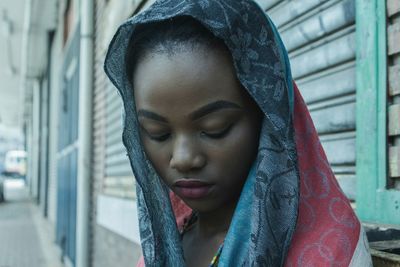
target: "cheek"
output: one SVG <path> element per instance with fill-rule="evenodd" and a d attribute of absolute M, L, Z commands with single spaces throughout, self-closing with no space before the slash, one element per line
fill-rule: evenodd
<path fill-rule="evenodd" d="M 257 150 L 259 142 L 259 131 L 257 125 L 251 121 L 246 120 L 239 125 L 237 127 L 229 139 L 229 144 L 227 144 L 226 149 L 228 150 L 237 152 L 236 154 L 226 153 L 229 157 L 238 158 L 242 160 L 247 160 L 245 159 L 252 160 L 255 156 Z"/>
<path fill-rule="evenodd" d="M 223 176 L 231 177 L 233 179 L 244 179 L 246 178 L 250 168 L 257 155 L 259 139 L 258 129 L 253 124 L 245 123 L 233 132 L 232 135 L 227 138 L 224 143 L 220 145 L 213 154 L 213 159 L 220 165 L 217 167 Z"/>
<path fill-rule="evenodd" d="M 158 174 L 161 178 L 165 177 L 166 172 L 169 165 L 169 159 L 167 151 L 166 152 L 167 148 L 159 145 L 145 138 L 142 141 L 143 147 L 146 155 L 148 159 L 152 164 L 154 168 Z"/>

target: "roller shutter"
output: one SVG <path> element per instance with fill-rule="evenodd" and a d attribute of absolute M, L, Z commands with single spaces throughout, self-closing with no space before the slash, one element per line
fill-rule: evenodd
<path fill-rule="evenodd" d="M 103 69 L 104 60 L 108 45 L 117 26 L 123 21 L 126 14 L 117 19 L 114 17 L 110 20 L 111 13 L 122 6 L 127 10 L 133 10 L 142 1 L 126 1 L 122 3 L 118 1 L 110 1 L 103 0 L 96 1 L 95 30 L 95 59 L 96 63 L 95 72 L 93 124 L 93 174 L 94 190 L 98 193 L 125 198 L 135 198 L 135 192 L 134 179 L 126 151 L 122 143 L 122 116 L 123 108 L 121 98 L 118 94 L 116 89 L 111 83 L 106 76 Z"/>
<path fill-rule="evenodd" d="M 292 66 L 293 77 L 297 83 L 310 111 L 321 141 L 331 165 L 341 186 L 350 199 L 354 199 L 356 190 L 355 179 L 355 91 L 356 87 L 355 62 L 356 41 L 355 36 L 355 0 L 271 0 L 259 1 L 259 3 L 266 11 L 278 28 L 289 54 Z"/>
<path fill-rule="evenodd" d="M 387 48 L 388 52 L 388 83 L 389 87 L 388 104 L 388 140 L 389 146 L 388 150 L 389 154 L 388 161 L 389 159 L 389 187 L 393 187 L 400 190 L 400 41 L 400 4 L 398 0 L 387 0 L 387 36 L 388 44 Z"/>
<path fill-rule="evenodd" d="M 106 88 L 105 95 L 106 116 L 105 123 L 105 167 L 104 192 L 111 195 L 130 198 L 134 197 L 134 181 L 132 172 L 125 148 L 122 143 L 122 134 L 123 126 L 122 118 L 123 106 L 121 98 L 117 93 L 117 90 L 109 84 Z"/>

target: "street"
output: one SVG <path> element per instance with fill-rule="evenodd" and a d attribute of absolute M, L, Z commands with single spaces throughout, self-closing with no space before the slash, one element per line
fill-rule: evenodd
<path fill-rule="evenodd" d="M 5 202 L 0 203 L 0 267 L 62 267 L 58 260 L 54 242 L 46 230 L 45 221 L 38 208 L 30 198 L 28 189 L 25 185 L 23 180 L 19 179 L 6 179 L 4 184 Z"/>

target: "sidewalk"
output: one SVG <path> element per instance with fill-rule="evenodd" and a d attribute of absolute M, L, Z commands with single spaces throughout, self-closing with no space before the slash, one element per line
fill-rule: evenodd
<path fill-rule="evenodd" d="M 0 267 L 63 267 L 57 255 L 59 255 L 55 244 L 51 234 L 51 229 L 48 223 L 40 213 L 37 206 L 33 204 L 29 197 L 28 191 L 21 181 L 17 180 L 8 180 L 5 184 L 5 188 L 6 202 L 0 204 Z"/>

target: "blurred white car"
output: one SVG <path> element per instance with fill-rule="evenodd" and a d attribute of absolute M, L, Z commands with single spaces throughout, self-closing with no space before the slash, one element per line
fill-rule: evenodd
<path fill-rule="evenodd" d="M 4 176 L 20 178 L 24 178 L 26 174 L 26 152 L 21 150 L 11 150 L 6 153 L 4 163 L 4 167 L 3 174 Z"/>

